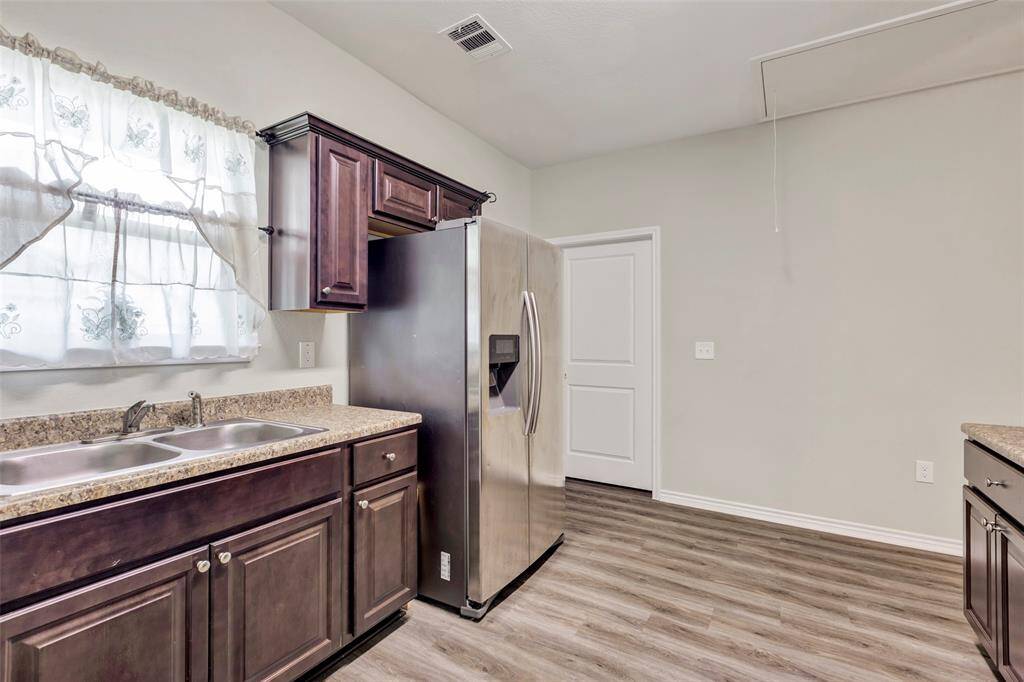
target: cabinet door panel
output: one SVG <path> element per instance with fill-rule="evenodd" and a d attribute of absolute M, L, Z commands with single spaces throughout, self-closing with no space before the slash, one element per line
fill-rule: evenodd
<path fill-rule="evenodd" d="M 1001 529 L 997 535 L 997 614 L 998 632 L 997 643 L 999 671 L 1006 680 L 1024 680 L 1024 536 L 1012 525 L 1009 519 L 999 515 L 998 522 Z"/>
<path fill-rule="evenodd" d="M 361 634 L 416 596 L 417 562 L 416 472 L 367 488 L 354 494 L 353 522 L 354 542 L 354 629 L 356 635 Z"/>
<path fill-rule="evenodd" d="M 367 281 L 366 263 L 368 216 L 365 203 L 369 161 L 367 156 L 361 152 L 331 139 L 320 137 L 319 146 L 315 272 L 315 304 L 322 305 L 365 306 Z"/>
<path fill-rule="evenodd" d="M 209 558 L 206 546 L 200 550 L 178 555 L 0 617 L 0 672 L 3 682 L 112 682 L 123 680 L 197 681 L 207 679 L 208 645 L 208 573 L 197 571 L 196 562 Z"/>
<path fill-rule="evenodd" d="M 442 187 L 440 191 L 440 214 L 441 220 L 449 220 L 461 218 L 468 218 L 480 213 L 478 201 Z"/>
<path fill-rule="evenodd" d="M 342 537 L 342 501 L 334 500 L 216 543 L 210 548 L 213 559 L 211 602 L 213 618 L 213 676 L 215 680 L 260 680 L 295 677 L 328 656 L 341 645 L 343 621 L 341 566 L 345 559 Z M 224 562 L 225 552 L 231 556 Z"/>
<path fill-rule="evenodd" d="M 437 207 L 438 187 L 435 183 L 403 170 L 377 158 L 374 163 L 375 167 L 375 177 L 373 197 L 373 209 L 375 214 L 398 219 L 433 229 L 438 221 Z"/>
<path fill-rule="evenodd" d="M 995 600 L 995 546 L 993 533 L 987 525 L 995 522 L 996 512 L 989 504 L 965 486 L 963 490 L 964 504 L 964 609 L 967 619 L 974 629 L 980 642 L 994 660 L 996 651 L 994 638 L 996 625 Z"/>

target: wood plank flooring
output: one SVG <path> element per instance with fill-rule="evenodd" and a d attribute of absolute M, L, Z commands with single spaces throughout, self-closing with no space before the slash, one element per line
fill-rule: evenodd
<path fill-rule="evenodd" d="M 599 679 L 634 680 L 994 680 L 961 612 L 961 567 L 958 559 L 654 502 L 645 493 L 570 480 L 567 487 L 568 517 L 565 543 L 521 585 L 477 624 L 432 604 L 414 601 L 405 615 L 327 674 L 331 681 L 399 679 L 450 680 L 491 678 L 525 680 Z"/>

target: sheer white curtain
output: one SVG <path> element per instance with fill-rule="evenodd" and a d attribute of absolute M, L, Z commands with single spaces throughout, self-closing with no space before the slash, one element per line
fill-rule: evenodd
<path fill-rule="evenodd" d="M 86 64 L 68 51 L 43 49 L 30 36 L 15 38 L 0 28 L 0 369 L 76 367 L 147 363 L 250 359 L 258 352 L 257 328 L 265 317 L 266 265 L 260 256 L 254 173 L 255 148 L 252 125 L 142 80 L 110 76 L 100 64 Z"/>

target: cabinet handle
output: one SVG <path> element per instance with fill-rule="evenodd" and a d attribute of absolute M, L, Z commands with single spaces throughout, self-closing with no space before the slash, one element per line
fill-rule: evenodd
<path fill-rule="evenodd" d="M 206 573 L 210 569 L 211 565 L 210 561 L 206 560 L 199 560 L 196 564 L 196 568 L 198 572 L 202 573 Z"/>
<path fill-rule="evenodd" d="M 321 291 L 322 294 L 326 295 L 330 295 L 332 292 L 332 287 L 328 286 L 324 287 Z"/>
<path fill-rule="evenodd" d="M 224 551 L 217 554 L 219 560 L 221 564 L 227 564 L 231 560 L 232 556 L 230 552 Z"/>
<path fill-rule="evenodd" d="M 389 461 L 390 462 L 392 462 L 396 460 L 396 454 L 393 452 L 389 452 L 384 455 L 385 459 Z"/>
<path fill-rule="evenodd" d="M 986 487 L 1005 487 L 1006 483 L 1003 481 L 994 481 L 990 478 L 986 477 L 985 482 Z"/>
<path fill-rule="evenodd" d="M 361 500 L 357 503 L 360 508 L 365 510 L 368 506 L 368 504 L 369 504 L 367 500 Z"/>

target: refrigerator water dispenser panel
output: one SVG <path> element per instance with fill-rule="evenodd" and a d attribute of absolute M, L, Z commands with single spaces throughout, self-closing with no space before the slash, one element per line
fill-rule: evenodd
<path fill-rule="evenodd" d="M 520 404 L 517 387 L 518 382 L 513 380 L 519 361 L 519 335 L 491 335 L 488 340 L 489 388 L 489 407 L 492 411 L 511 408 L 518 408 Z"/>

